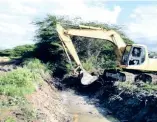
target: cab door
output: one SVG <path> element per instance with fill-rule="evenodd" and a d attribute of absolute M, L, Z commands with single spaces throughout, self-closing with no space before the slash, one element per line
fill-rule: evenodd
<path fill-rule="evenodd" d="M 121 64 L 122 65 L 128 66 L 129 62 L 128 64 L 131 48 L 132 50 L 132 45 L 130 45 L 126 46 L 126 47 L 122 57 Z"/>

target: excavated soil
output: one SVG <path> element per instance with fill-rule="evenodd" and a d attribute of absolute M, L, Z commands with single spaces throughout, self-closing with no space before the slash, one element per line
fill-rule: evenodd
<path fill-rule="evenodd" d="M 46 83 L 44 83 L 41 87 L 41 88 L 36 91 L 36 92 L 29 96 L 27 96 L 28 101 L 32 104 L 33 108 L 37 111 L 39 118 L 38 116 L 38 120 L 48 122 L 70 122 L 72 117 L 68 114 L 67 115 L 67 110 L 66 106 L 63 105 L 63 100 L 61 98 L 60 94 L 54 87 L 49 85 Z"/>

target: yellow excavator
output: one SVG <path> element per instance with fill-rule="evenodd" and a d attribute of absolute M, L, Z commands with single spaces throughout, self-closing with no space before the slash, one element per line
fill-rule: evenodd
<path fill-rule="evenodd" d="M 85 70 L 82 65 L 78 55 L 71 39 L 71 36 L 77 36 L 93 38 L 106 40 L 110 42 L 116 47 L 115 50 L 118 62 L 119 62 L 118 67 L 122 69 L 124 70 L 120 72 L 106 72 L 106 74 L 105 74 L 107 78 L 114 78 L 114 79 L 123 81 L 130 80 L 134 80 L 132 81 L 139 79 L 150 80 L 155 83 L 157 79 L 157 75 L 153 73 L 157 71 L 157 59 L 149 58 L 148 50 L 146 46 L 141 44 L 132 44 L 126 45 L 120 34 L 113 30 L 107 30 L 102 28 L 89 26 L 79 25 L 79 28 L 76 29 L 72 28 L 64 29 L 60 23 L 56 23 L 56 29 L 65 51 L 69 60 L 71 61 L 71 56 L 72 56 L 77 65 L 76 69 L 80 69 L 78 74 L 82 74 L 81 81 L 82 85 L 88 85 L 92 83 L 98 79 L 98 76 L 93 76 L 86 71 Z M 69 54 L 71 55 L 70 57 Z"/>

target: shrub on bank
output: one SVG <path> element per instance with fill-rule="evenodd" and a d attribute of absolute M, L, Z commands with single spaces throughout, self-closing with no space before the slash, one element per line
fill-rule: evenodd
<path fill-rule="evenodd" d="M 4 73 L 4 74 L 0 76 L 0 93 L 1 95 L 14 96 L 22 96 L 26 94 L 29 94 L 33 92 L 37 86 L 41 85 L 43 79 L 49 76 L 50 78 L 49 69 L 48 71 L 46 65 L 42 64 L 38 59 L 33 59 L 26 62 L 25 63 L 22 69 L 21 67 L 20 67 L 10 72 Z"/>
<path fill-rule="evenodd" d="M 34 88 L 34 84 L 33 81 L 36 80 L 31 72 L 29 72 L 31 71 L 25 68 L 19 68 L 10 72 L 8 72 L 0 76 L 0 94 L 4 95 L 13 96 L 21 96 L 25 94 L 31 93 L 33 92 L 35 87 Z"/>

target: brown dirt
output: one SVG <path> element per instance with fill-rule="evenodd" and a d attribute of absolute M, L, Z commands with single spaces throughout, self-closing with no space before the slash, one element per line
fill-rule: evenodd
<path fill-rule="evenodd" d="M 26 106 L 27 108 L 30 112 L 35 112 L 35 118 L 31 118 L 31 116 L 29 117 L 29 114 L 25 115 L 22 110 L 22 106 L 21 105 L 18 109 L 18 106 L 11 106 L 8 108 L 9 107 L 0 108 L 0 122 L 5 120 L 9 117 L 13 118 L 18 122 L 25 122 L 28 120 L 27 118 L 30 118 L 34 120 L 32 121 L 29 122 L 73 122 L 72 119 L 71 115 L 67 113 L 67 108 L 62 102 L 63 99 L 62 98 L 58 90 L 52 85 L 51 86 L 47 83 L 45 81 L 41 87 L 36 89 L 36 90 L 33 94 L 25 96 L 29 104 L 24 106 L 23 105 L 24 109 Z M 8 97 L 0 95 L 0 99 L 4 101 L 8 101 Z"/>
<path fill-rule="evenodd" d="M 52 86 L 48 85 L 45 81 L 41 87 L 40 89 L 36 90 L 36 92 L 29 96 L 27 96 L 28 101 L 33 105 L 34 109 L 36 109 L 39 115 L 39 122 L 43 120 L 46 122 L 70 122 L 71 120 L 71 116 L 68 115 L 66 111 L 67 111 L 65 106 L 62 104 L 62 100 L 60 96 L 58 91 Z"/>
<path fill-rule="evenodd" d="M 8 62 L 10 59 L 7 57 L 0 57 L 0 62 Z"/>

